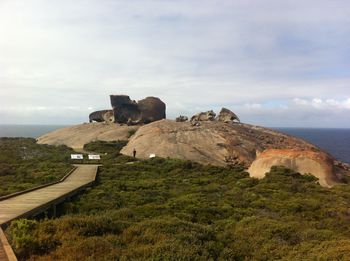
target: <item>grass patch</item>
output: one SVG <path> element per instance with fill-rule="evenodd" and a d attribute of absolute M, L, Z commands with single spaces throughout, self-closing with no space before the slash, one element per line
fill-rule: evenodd
<path fill-rule="evenodd" d="M 130 129 L 128 132 L 128 138 L 129 138 L 134 135 L 137 131 L 137 129 Z"/>
<path fill-rule="evenodd" d="M 84 145 L 84 150 L 94 153 L 100 154 L 102 160 L 88 160 L 86 155 L 84 156 L 84 160 L 71 160 L 72 163 L 85 164 L 90 164 L 88 163 L 97 164 L 109 165 L 116 164 L 122 164 L 128 162 L 133 162 L 138 160 L 132 157 L 120 154 L 120 150 L 129 142 L 121 139 L 117 141 L 94 141 Z"/>
<path fill-rule="evenodd" d="M 124 140 L 123 140 L 120 140 L 116 141 L 94 141 L 84 145 L 84 150 L 94 152 L 101 153 L 105 154 L 104 153 L 110 154 L 108 153 L 115 153 L 119 154 L 120 150 L 129 142 Z"/>

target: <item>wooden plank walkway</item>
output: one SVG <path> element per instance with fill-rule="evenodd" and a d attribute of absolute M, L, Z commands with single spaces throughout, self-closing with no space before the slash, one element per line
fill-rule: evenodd
<path fill-rule="evenodd" d="M 17 259 L 4 233 L 0 226 L 0 260 L 3 261 L 17 261 Z"/>
<path fill-rule="evenodd" d="M 0 201 L 0 225 L 8 224 L 14 219 L 36 215 L 61 202 L 72 196 L 78 191 L 90 185 L 95 181 L 98 168 L 98 165 L 92 165 L 76 165 L 76 170 L 62 182 L 35 190 Z M 0 241 L 0 261 L 9 260 L 4 258 L 4 246 L 2 246 Z"/>
<path fill-rule="evenodd" d="M 39 213 L 52 205 L 60 203 L 80 189 L 84 188 L 94 182 L 96 176 L 98 165 L 76 165 L 77 169 L 68 177 L 62 182 L 46 187 L 7 199 L 0 201 L 0 225 L 5 224 L 16 218 L 24 217 Z"/>
<path fill-rule="evenodd" d="M 8 259 L 4 249 L 1 243 L 0 245 L 0 260 L 3 261 L 8 261 Z"/>

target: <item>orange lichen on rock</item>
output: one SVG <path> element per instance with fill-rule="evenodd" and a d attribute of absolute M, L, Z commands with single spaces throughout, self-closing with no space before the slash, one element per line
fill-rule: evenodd
<path fill-rule="evenodd" d="M 337 183 L 338 181 L 337 177 L 334 172 L 333 160 L 331 156 L 321 151 L 300 150 L 286 149 L 267 149 L 258 155 L 249 168 L 248 171 L 252 177 L 263 178 L 267 172 L 269 172 L 272 166 L 284 166 L 302 174 L 311 174 L 319 179 L 319 183 L 323 186 L 330 187 Z"/>

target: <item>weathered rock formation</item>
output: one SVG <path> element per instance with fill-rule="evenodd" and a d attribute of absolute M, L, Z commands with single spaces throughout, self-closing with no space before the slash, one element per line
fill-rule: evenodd
<path fill-rule="evenodd" d="M 216 119 L 218 121 L 219 121 L 223 122 L 228 123 L 236 121 L 240 122 L 240 120 L 237 115 L 230 110 L 226 108 L 222 108 L 219 114 Z"/>
<path fill-rule="evenodd" d="M 158 98 L 154 97 L 148 97 L 138 102 L 130 100 L 130 97 L 126 95 L 110 95 L 111 104 L 113 108 L 113 111 L 116 124 L 117 123 L 132 125 L 148 123 L 159 120 L 164 119 L 166 116 L 165 112 L 166 108 L 165 103 Z"/>
<path fill-rule="evenodd" d="M 212 110 L 205 112 L 201 112 L 191 117 L 191 122 L 206 121 L 211 121 L 215 120 L 215 116 L 216 116 L 215 112 Z"/>
<path fill-rule="evenodd" d="M 125 95 L 110 95 L 111 105 L 112 105 L 115 121 L 117 123 L 123 123 L 138 122 L 140 119 L 140 111 L 136 102 L 131 100 L 129 96 Z"/>
<path fill-rule="evenodd" d="M 219 121 L 201 121 L 199 126 L 194 126 L 189 122 L 177 122 L 169 120 L 162 120 L 140 127 L 138 130 L 131 138 L 127 146 L 123 148 L 121 152 L 127 155 L 131 155 L 134 148 L 136 149 L 138 157 L 143 158 L 148 158 L 151 153 L 157 155 L 155 156 L 177 158 L 191 160 L 205 164 L 210 164 L 222 166 L 236 166 L 248 168 L 252 176 L 257 177 L 262 177 L 269 169 L 272 165 L 283 165 L 302 173 L 311 173 L 320 179 L 321 185 L 327 186 L 331 186 L 338 180 L 336 176 L 346 170 L 336 166 L 336 161 L 333 157 L 322 151 L 317 147 L 301 139 L 285 134 L 265 128 L 246 124 L 229 124 Z"/>
<path fill-rule="evenodd" d="M 114 117 L 113 110 L 103 110 L 99 111 L 96 111 L 90 114 L 89 117 L 89 122 L 100 122 L 113 123 L 114 121 Z"/>
<path fill-rule="evenodd" d="M 184 122 L 188 121 L 188 117 L 187 116 L 179 115 L 181 116 L 177 117 L 175 121 L 178 122 Z"/>
<path fill-rule="evenodd" d="M 237 115 L 230 110 L 226 108 L 222 108 L 218 116 L 216 117 L 215 118 L 216 115 L 214 111 L 212 110 L 205 112 L 201 112 L 191 117 L 191 122 L 193 126 L 199 126 L 201 121 L 214 121 L 214 120 L 226 123 L 231 123 L 236 122 L 234 121 L 240 122 L 240 120 Z M 181 122 L 180 118 L 175 119 L 177 122 Z"/>
<path fill-rule="evenodd" d="M 257 156 L 249 168 L 248 171 L 252 177 L 263 178 L 267 172 L 269 172 L 272 166 L 284 166 L 288 168 L 298 172 L 302 174 L 311 174 L 317 177 L 319 181 L 322 186 L 331 186 L 335 184 L 339 181 L 336 175 L 332 175 L 334 172 L 334 160 L 327 154 L 321 151 L 300 150 L 274 149 L 267 149 Z"/>
<path fill-rule="evenodd" d="M 141 112 L 141 122 L 144 123 L 148 123 L 160 120 L 166 118 L 166 107 L 165 103 L 160 100 L 159 98 L 153 97 L 148 97 L 144 99 L 139 101 L 138 100 L 138 105 L 139 109 Z"/>
<path fill-rule="evenodd" d="M 159 98 L 149 97 L 138 102 L 131 101 L 129 96 L 111 95 L 111 101 L 113 108 L 113 113 L 107 110 L 95 112 L 90 115 L 90 121 L 110 121 L 114 118 L 117 123 L 132 125 L 143 123 L 151 123 L 140 127 L 122 126 L 118 124 L 92 123 L 64 128 L 42 136 L 38 139 L 38 143 L 57 145 L 63 144 L 76 149 L 82 149 L 83 145 L 93 140 L 108 140 L 129 139 L 129 143 L 122 150 L 122 154 L 131 155 L 136 148 L 138 158 L 148 158 L 152 154 L 162 157 L 169 157 L 195 161 L 199 163 L 244 168 L 248 170 L 251 176 L 261 178 L 275 165 L 282 165 L 299 172 L 302 174 L 309 173 L 319 178 L 320 185 L 331 186 L 350 173 L 350 166 L 334 159 L 332 156 L 313 145 L 301 139 L 269 129 L 242 123 L 238 124 L 228 124 L 240 119 L 230 110 L 223 108 L 216 119 L 213 111 L 203 112 L 192 117 L 190 122 L 186 121 L 187 117 L 181 116 L 175 121 L 165 120 L 165 105 Z M 136 133 L 130 137 L 130 132 L 138 129 Z"/>

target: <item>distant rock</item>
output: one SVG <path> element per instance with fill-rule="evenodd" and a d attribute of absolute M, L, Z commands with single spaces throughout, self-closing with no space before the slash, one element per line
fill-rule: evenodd
<path fill-rule="evenodd" d="M 90 114 L 89 117 L 89 121 L 92 122 L 101 122 L 110 123 L 114 123 L 114 117 L 113 110 L 99 110 L 101 111 L 96 111 Z"/>
<path fill-rule="evenodd" d="M 141 113 L 136 102 L 131 100 L 129 96 L 125 95 L 110 95 L 111 104 L 113 109 L 115 121 L 117 123 L 124 124 L 132 122 L 139 123 L 141 120 Z"/>
<path fill-rule="evenodd" d="M 177 122 L 184 122 L 188 121 L 188 117 L 186 116 L 181 115 L 174 120 Z"/>
<path fill-rule="evenodd" d="M 240 122 L 240 120 L 237 115 L 230 110 L 226 108 L 222 108 L 217 117 L 216 120 L 219 121 L 223 122 L 228 123 L 236 121 Z"/>
<path fill-rule="evenodd" d="M 111 105 L 112 105 L 115 121 L 116 123 L 125 124 L 131 125 L 144 124 L 163 119 L 166 117 L 165 110 L 166 112 L 166 107 L 165 103 L 158 98 L 154 97 L 148 97 L 144 99 L 137 102 L 131 100 L 129 96 L 125 95 L 110 95 Z"/>
<path fill-rule="evenodd" d="M 204 121 L 211 121 L 215 120 L 215 116 L 216 116 L 215 112 L 212 110 L 205 112 L 201 112 L 191 117 L 191 122 Z"/>
<path fill-rule="evenodd" d="M 138 100 L 138 105 L 139 109 L 141 112 L 141 121 L 146 124 L 152 122 L 167 118 L 166 117 L 166 107 L 165 103 L 160 100 L 159 98 L 155 97 L 148 97 L 144 99 L 139 101 Z"/>

